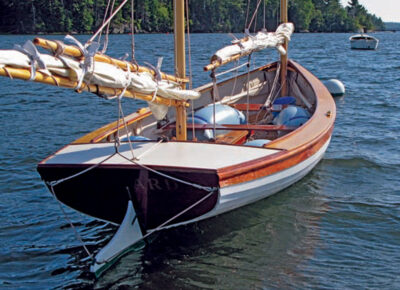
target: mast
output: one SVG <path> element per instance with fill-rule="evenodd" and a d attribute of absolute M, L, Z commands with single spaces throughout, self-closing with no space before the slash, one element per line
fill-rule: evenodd
<path fill-rule="evenodd" d="M 281 92 L 281 96 L 286 96 L 287 94 L 287 80 L 286 82 L 287 75 L 287 71 L 288 51 L 288 41 L 286 38 L 283 46 L 286 50 L 286 54 L 284 55 L 281 54 L 281 85 L 282 87 Z M 287 23 L 288 21 L 288 0 L 281 0 L 280 11 L 280 22 L 283 23 Z"/>
<path fill-rule="evenodd" d="M 175 55 L 175 73 L 177 77 L 182 78 L 186 78 L 185 48 L 185 21 L 184 0 L 174 0 L 174 21 Z M 186 109 L 183 105 L 181 106 L 176 106 L 176 134 L 177 140 L 187 140 L 186 119 Z M 183 83 L 181 88 L 185 89 L 185 84 Z"/>

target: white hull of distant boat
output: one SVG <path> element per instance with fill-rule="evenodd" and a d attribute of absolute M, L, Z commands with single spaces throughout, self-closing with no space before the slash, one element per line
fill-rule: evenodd
<path fill-rule="evenodd" d="M 379 41 L 377 38 L 364 34 L 358 34 L 360 35 L 355 35 L 351 37 L 350 36 L 350 41 L 351 49 L 368 50 L 376 50 L 378 46 Z"/>

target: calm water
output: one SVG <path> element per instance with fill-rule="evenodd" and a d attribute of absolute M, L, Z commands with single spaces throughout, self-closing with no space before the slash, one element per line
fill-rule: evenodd
<path fill-rule="evenodd" d="M 272 197 L 228 214 L 197 224 L 161 233 L 144 249 L 123 258 L 117 265 L 98 281 L 93 280 L 88 273 L 90 262 L 56 202 L 45 187 L 36 171 L 36 164 L 51 153 L 80 136 L 113 120 L 117 115 L 116 104 L 85 93 L 78 95 L 67 90 L 14 80 L 0 78 L 1 133 L 0 162 L 0 288 L 109 288 L 113 289 L 133 287 L 144 289 L 325 289 L 400 289 L 400 33 L 377 33 L 380 43 L 377 51 L 354 51 L 349 49 L 348 34 L 295 34 L 291 43 L 290 56 L 322 79 L 337 78 L 345 84 L 347 92 L 345 97 L 336 99 L 338 115 L 332 142 L 322 162 L 302 181 Z M 164 71 L 172 71 L 172 35 L 137 35 L 136 40 L 136 56 L 139 62 L 156 64 L 158 56 L 164 56 Z M 201 70 L 213 52 L 231 39 L 225 34 L 192 35 L 192 61 L 195 86 L 207 81 L 210 77 Z M 96 251 L 109 239 L 116 228 L 93 220 L 67 209 L 68 214 L 91 251 Z M 119 57 L 130 50 L 130 36 L 112 36 L 109 51 L 112 56 Z M 33 36 L 0 36 L 0 48 L 11 49 L 14 44 L 21 44 Z M 273 51 L 257 56 L 257 60 L 274 61 L 277 52 Z M 142 105 L 126 100 L 126 113 Z"/>

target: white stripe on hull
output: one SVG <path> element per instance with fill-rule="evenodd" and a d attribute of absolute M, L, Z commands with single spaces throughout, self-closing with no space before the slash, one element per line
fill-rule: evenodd
<path fill-rule="evenodd" d="M 214 209 L 208 213 L 195 219 L 176 224 L 173 224 L 167 227 L 173 227 L 195 222 L 214 216 L 230 211 L 265 198 L 274 194 L 293 184 L 298 181 L 311 171 L 322 158 L 330 142 L 330 138 L 316 153 L 307 159 L 296 165 L 284 170 L 271 175 L 254 180 L 226 187 L 220 189 L 220 197 L 218 202 Z"/>

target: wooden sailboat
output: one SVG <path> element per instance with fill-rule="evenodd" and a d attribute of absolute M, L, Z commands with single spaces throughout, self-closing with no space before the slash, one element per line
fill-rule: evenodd
<path fill-rule="evenodd" d="M 379 42 L 380 41 L 376 38 L 372 36 L 362 33 L 361 34 L 357 34 L 352 36 L 349 38 L 350 42 L 351 49 L 364 50 L 376 50 L 378 46 Z"/>
<path fill-rule="evenodd" d="M 335 104 L 329 92 L 317 78 L 299 64 L 287 58 L 288 38 L 278 45 L 282 53 L 279 61 L 262 66 L 222 82 L 213 81 L 194 90 L 199 96 L 192 104 L 185 99 L 173 99 L 150 93 L 104 87 L 98 85 L 82 84 L 81 88 L 98 94 L 119 95 L 123 93 L 126 97 L 141 98 L 150 102 L 150 107 L 142 109 L 90 133 L 62 148 L 39 163 L 38 170 L 43 180 L 58 200 L 76 210 L 98 219 L 122 225 L 115 238 L 98 254 L 92 270 L 98 274 L 126 249 L 155 231 L 198 221 L 227 212 L 267 197 L 291 185 L 309 173 L 322 158 L 331 139 L 336 113 Z M 162 75 L 154 69 L 149 72 L 169 81 L 178 83 L 184 92 L 186 79 L 184 52 L 184 0 L 176 0 L 174 4 L 176 16 L 176 76 Z M 249 36 L 232 44 L 239 47 L 239 52 L 222 59 L 217 54 L 205 68 L 214 72 L 218 66 L 247 54 L 242 49 L 253 38 Z M 37 71 L 36 80 L 76 88 L 78 79 L 72 84 L 61 77 L 50 76 Z M 31 72 L 6 66 L 0 69 L 0 74 L 23 78 L 32 78 Z M 82 52 L 68 46 L 64 53 L 74 57 L 82 57 Z M 287 0 L 282 0 L 282 23 L 287 24 Z M 161 106 L 161 111 L 168 107 L 174 107 L 161 117 L 153 107 L 154 103 Z M 139 71 L 139 67 L 124 63 L 119 66 L 134 71 Z M 55 43 L 38 40 L 35 44 L 50 47 Z M 95 55 L 94 60 L 100 60 L 101 55 Z"/>

